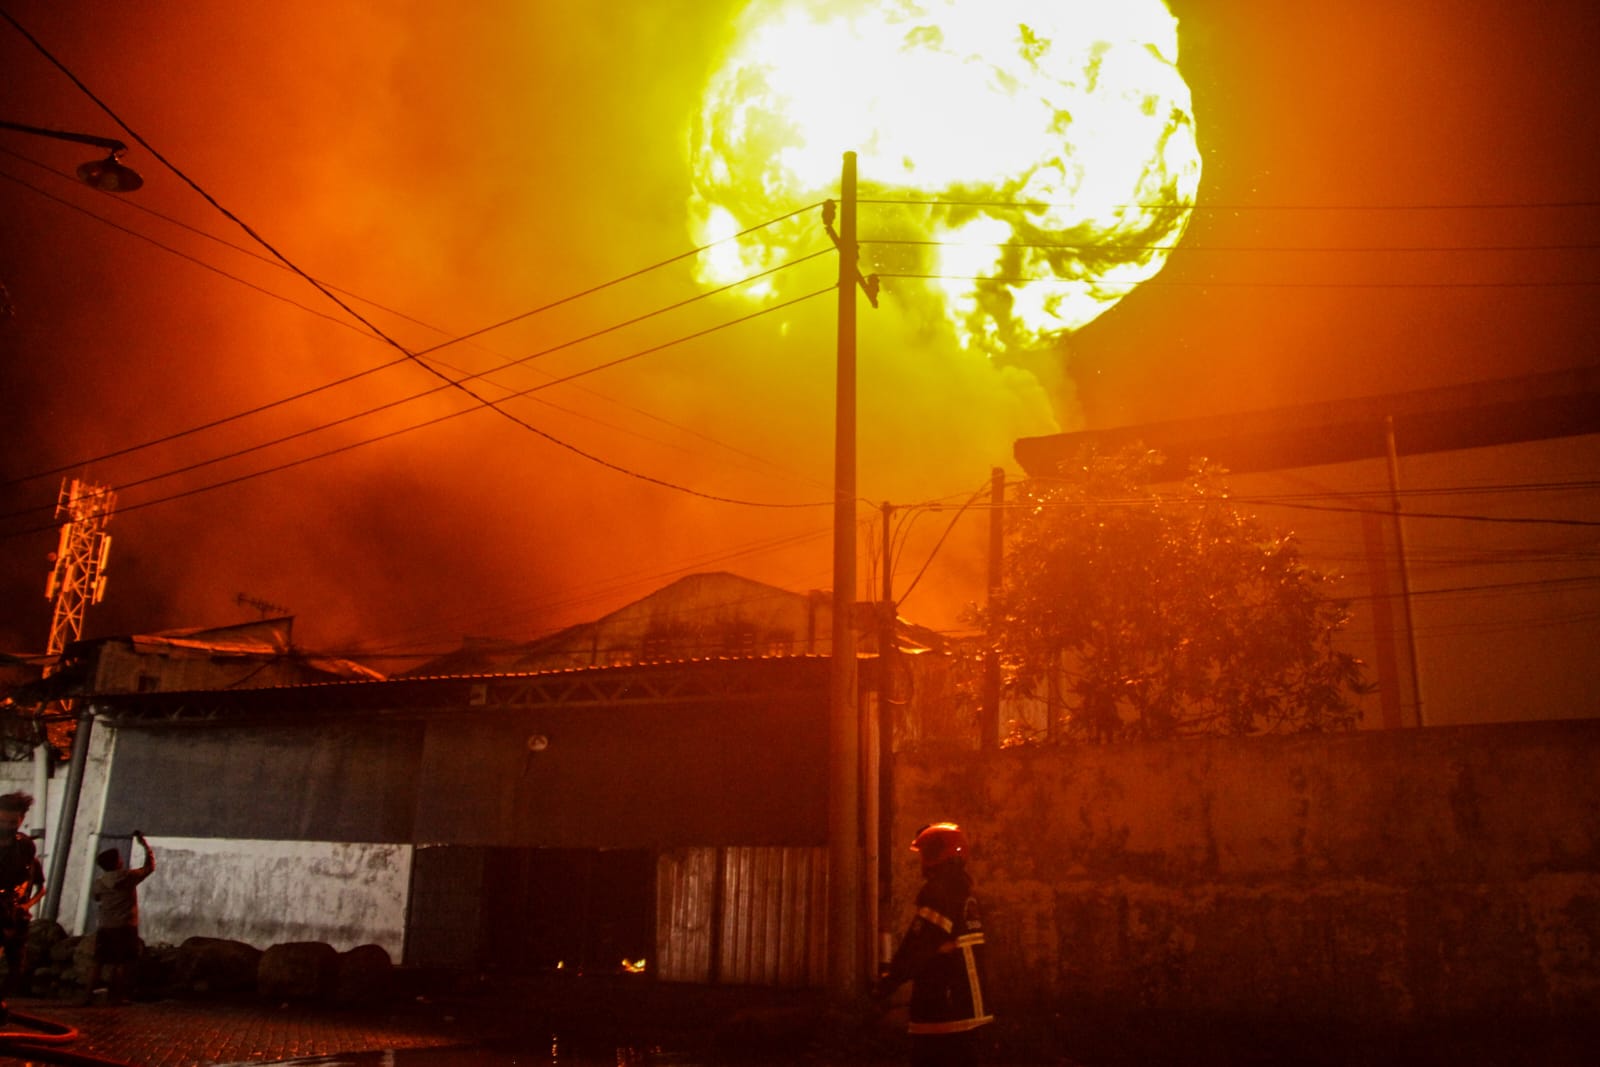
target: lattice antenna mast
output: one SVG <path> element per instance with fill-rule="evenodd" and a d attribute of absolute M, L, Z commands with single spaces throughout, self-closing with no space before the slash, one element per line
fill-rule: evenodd
<path fill-rule="evenodd" d="M 291 612 L 288 607 L 280 605 L 241 592 L 236 595 L 236 603 L 242 606 L 248 606 L 257 610 L 261 619 L 265 619 L 270 615 L 287 616 Z"/>
<path fill-rule="evenodd" d="M 47 651 L 51 657 L 59 656 L 66 646 L 81 636 L 86 607 L 103 599 L 106 581 L 105 572 L 112 538 L 105 531 L 114 511 L 115 495 L 110 488 L 73 478 L 63 480 L 56 512 L 57 519 L 63 519 L 53 570 L 47 584 L 46 597 L 55 603 Z"/>

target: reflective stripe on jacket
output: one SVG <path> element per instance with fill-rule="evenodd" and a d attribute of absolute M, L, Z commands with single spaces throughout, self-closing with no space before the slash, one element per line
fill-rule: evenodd
<path fill-rule="evenodd" d="M 994 1020 L 985 1001 L 983 969 L 984 935 L 979 907 L 962 864 L 952 860 L 932 869 L 918 895 L 915 915 L 890 964 L 887 978 L 895 984 L 909 979 L 913 984 L 908 1031 L 914 1034 L 954 1033 L 974 1029 Z"/>

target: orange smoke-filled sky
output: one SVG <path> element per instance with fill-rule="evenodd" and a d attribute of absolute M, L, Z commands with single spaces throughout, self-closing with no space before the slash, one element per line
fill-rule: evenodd
<path fill-rule="evenodd" d="M 835 304 L 831 294 L 650 353 L 645 350 L 747 316 L 759 306 L 730 293 L 617 328 L 701 291 L 686 260 L 544 311 L 539 308 L 688 251 L 689 131 L 739 5 L 704 0 L 642 3 L 6 3 L 3 8 L 144 140 L 285 256 L 410 351 L 515 319 L 427 358 L 454 378 L 598 334 L 470 384 L 492 399 L 623 357 L 638 357 L 504 404 L 521 424 L 483 409 L 410 430 L 473 404 L 290 272 L 137 143 L 125 157 L 147 180 L 138 194 L 113 199 L 64 178 L 94 150 L 0 130 L 0 273 L 12 311 L 1 322 L 0 650 L 39 650 L 50 624 L 44 585 L 61 467 L 120 487 L 106 602 L 89 610 L 87 635 L 223 624 L 255 617 L 240 593 L 289 609 L 300 644 L 324 650 L 442 652 L 468 634 L 526 638 L 608 611 L 690 571 L 727 569 L 799 591 L 830 585 L 830 508 L 831 497 Z M 861 306 L 860 494 L 865 501 L 962 503 L 1005 466 L 1015 437 L 1444 385 L 1593 362 L 1600 329 L 1600 210 L 1592 65 L 1600 49 L 1600 15 L 1586 2 L 1280 5 L 1217 0 L 1172 4 L 1205 167 L 1194 221 L 1163 273 L 1061 345 L 1051 386 L 948 345 L 889 291 L 879 312 Z M 11 26 L 0 21 L 0 120 L 134 140 Z M 984 518 L 969 512 L 941 546 L 902 614 L 947 629 L 982 591 Z M 901 512 L 896 589 L 909 585 L 951 522 L 952 510 Z M 134 453 L 98 458 L 311 390 L 308 396 Z M 876 589 L 876 560 L 863 549 L 862 586 Z M 825 288 L 833 261 L 823 256 L 806 276 Z M 292 440 L 214 461 L 293 433 Z"/>

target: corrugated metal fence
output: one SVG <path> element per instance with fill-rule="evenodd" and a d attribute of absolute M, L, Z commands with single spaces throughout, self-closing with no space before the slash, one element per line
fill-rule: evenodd
<path fill-rule="evenodd" d="M 668 981 L 796 987 L 821 985 L 826 975 L 826 851 L 818 847 L 687 847 L 660 854 L 657 870 L 657 976 Z"/>

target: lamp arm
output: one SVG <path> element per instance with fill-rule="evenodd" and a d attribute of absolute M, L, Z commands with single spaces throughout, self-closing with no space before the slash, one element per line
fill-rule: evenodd
<path fill-rule="evenodd" d="M 5 129 L 63 140 L 92 145 L 107 149 L 115 154 L 127 151 L 127 145 L 119 140 L 74 132 L 54 130 L 0 120 L 0 129 Z"/>

